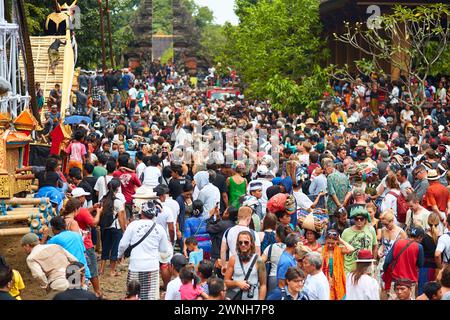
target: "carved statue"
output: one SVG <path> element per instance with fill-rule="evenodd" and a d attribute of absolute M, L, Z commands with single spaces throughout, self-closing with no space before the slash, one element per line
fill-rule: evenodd
<path fill-rule="evenodd" d="M 77 7 L 77 0 L 74 0 L 70 6 L 65 3 L 62 5 L 59 4 L 58 0 L 54 0 L 56 8 L 54 12 L 48 15 L 46 20 L 45 27 L 46 34 L 51 35 L 65 35 L 67 30 L 70 26 L 70 21 L 73 21 L 75 12 L 75 8 Z"/>

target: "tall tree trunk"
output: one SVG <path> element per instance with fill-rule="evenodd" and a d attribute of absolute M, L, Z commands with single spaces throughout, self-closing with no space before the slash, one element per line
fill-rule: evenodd
<path fill-rule="evenodd" d="M 41 124 L 36 95 L 35 88 L 34 65 L 31 45 L 26 17 L 25 13 L 24 4 L 23 0 L 18 0 L 16 1 L 12 1 L 13 5 L 15 5 L 15 11 L 18 16 L 17 23 L 19 24 L 20 32 L 23 43 L 24 50 L 22 52 L 25 67 L 25 71 L 27 80 L 28 93 L 30 96 L 30 101 L 32 112 L 37 121 Z"/>
<path fill-rule="evenodd" d="M 109 52 L 111 67 L 112 69 L 115 68 L 115 63 L 113 55 L 113 51 L 112 36 L 110 20 L 110 12 L 108 0 L 106 0 L 106 6 L 105 11 L 106 9 L 107 25 L 108 30 L 109 46 Z"/>
<path fill-rule="evenodd" d="M 104 28 L 103 13 L 102 0 L 98 0 L 99 9 L 100 21 L 101 42 L 102 48 L 102 72 L 105 73 L 106 69 L 106 56 L 105 43 Z"/>

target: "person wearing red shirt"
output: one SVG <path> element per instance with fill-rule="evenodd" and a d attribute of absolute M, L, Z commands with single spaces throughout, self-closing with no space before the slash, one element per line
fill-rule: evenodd
<path fill-rule="evenodd" d="M 386 257 L 384 262 L 383 269 L 386 272 L 390 268 L 392 276 L 393 282 L 399 279 L 408 279 L 414 283 L 413 293 L 418 281 L 419 269 L 423 266 L 424 260 L 424 251 L 421 242 L 425 234 L 424 230 L 420 227 L 412 227 L 410 233 L 410 239 L 400 239 L 396 241 Z"/>
<path fill-rule="evenodd" d="M 113 177 L 119 179 L 121 183 L 121 189 L 126 201 L 125 206 L 127 217 L 129 220 L 132 214 L 133 202 L 133 196 L 135 193 L 136 188 L 141 187 L 141 182 L 135 173 L 135 171 L 129 168 L 128 169 L 129 155 L 123 154 L 118 157 L 118 162 L 119 168 L 113 173 Z"/>
<path fill-rule="evenodd" d="M 439 182 L 439 176 L 436 170 L 433 169 L 428 171 L 428 176 L 429 186 L 425 194 L 423 199 L 422 204 L 426 209 L 435 213 L 439 216 L 441 221 L 443 222 L 449 211 L 450 205 L 450 193 L 448 189 Z"/>
<path fill-rule="evenodd" d="M 91 274 L 90 280 L 97 297 L 102 297 L 98 275 L 98 269 L 97 258 L 95 253 L 95 249 L 94 245 L 92 241 L 92 236 L 91 229 L 95 228 L 98 224 L 101 216 L 101 211 L 100 204 L 96 204 L 91 208 L 80 208 L 78 214 L 73 218 L 78 224 L 80 229 L 81 229 L 83 241 L 86 249 L 86 258 L 89 270 Z"/>

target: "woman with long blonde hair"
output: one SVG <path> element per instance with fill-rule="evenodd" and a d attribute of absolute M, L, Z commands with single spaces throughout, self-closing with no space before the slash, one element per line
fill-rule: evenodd
<path fill-rule="evenodd" d="M 383 272 L 382 267 L 384 263 L 385 257 L 386 257 L 396 241 L 400 239 L 407 239 L 407 233 L 395 223 L 395 217 L 394 213 L 392 209 L 387 209 L 382 213 L 381 217 L 381 222 L 383 226 L 381 230 L 381 245 L 379 249 L 378 256 L 379 260 L 377 270 L 377 278 L 380 277 L 384 282 L 384 286 L 382 286 L 382 289 L 389 293 L 392 280 L 392 276 L 390 271 Z"/>
<path fill-rule="evenodd" d="M 441 234 L 439 228 L 440 220 L 437 214 L 431 213 L 428 217 L 427 221 L 429 226 L 421 243 L 423 247 L 424 251 L 424 262 L 423 267 L 419 270 L 418 293 L 420 296 L 423 292 L 423 285 L 427 282 L 436 280 L 436 274 L 437 268 L 434 257 L 437 243 L 438 239 Z"/>

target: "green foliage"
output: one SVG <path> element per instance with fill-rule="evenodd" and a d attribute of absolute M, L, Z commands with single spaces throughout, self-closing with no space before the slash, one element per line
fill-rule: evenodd
<path fill-rule="evenodd" d="M 53 1 L 45 0 L 46 1 L 38 0 L 28 0 L 24 2 L 25 14 L 27 18 L 27 23 L 30 34 L 35 35 L 43 35 L 45 21 L 48 14 L 52 13 L 54 6 Z"/>
<path fill-rule="evenodd" d="M 319 65 L 326 56 L 320 36 L 319 2 L 315 0 L 261 0 L 256 3 L 245 7 L 245 17 L 236 28 L 230 25 L 225 25 L 225 33 L 228 38 L 226 47 L 221 56 L 223 64 L 235 67 L 241 76 L 244 83 L 248 85 L 245 91 L 246 96 L 257 98 L 270 98 L 273 105 L 282 110 L 302 110 L 306 108 L 316 108 L 323 92 L 326 88 L 327 82 L 323 72 Z"/>
<path fill-rule="evenodd" d="M 169 61 L 173 61 L 174 56 L 174 52 L 173 47 L 170 47 L 162 54 L 161 59 L 161 63 L 164 64 L 168 63 Z"/>
<path fill-rule="evenodd" d="M 410 7 L 396 5 L 391 13 L 382 15 L 379 19 L 380 28 L 366 28 L 360 22 L 353 26 L 346 22 L 344 26 L 345 31 L 339 35 L 335 35 L 336 39 L 359 50 L 367 58 L 354 63 L 359 71 L 366 74 L 374 72 L 385 77 L 399 76 L 389 74 L 390 70 L 383 70 L 382 66 L 387 62 L 392 65 L 393 69 L 401 72 L 402 76 L 398 80 L 404 91 L 411 97 L 416 90 L 412 81 L 418 81 L 420 86 L 424 87 L 424 81 L 431 75 L 436 75 L 440 73 L 447 74 L 450 69 L 449 61 L 450 55 L 449 43 L 450 35 L 450 5 L 438 4 Z M 340 75 L 353 82 L 357 81 L 349 70 L 348 66 L 333 68 L 332 76 Z M 400 100 L 404 103 L 419 109 L 425 103 L 424 99 Z"/>
<path fill-rule="evenodd" d="M 248 9 L 253 7 L 257 4 L 259 0 L 236 0 L 235 3 L 235 12 L 237 16 L 241 19 L 241 22 L 247 15 L 247 11 Z"/>
<path fill-rule="evenodd" d="M 221 54 L 225 51 L 226 47 L 227 39 L 224 27 L 219 25 L 211 25 L 206 29 L 202 30 L 201 41 L 200 55 L 202 56 L 212 65 L 219 61 Z"/>
<path fill-rule="evenodd" d="M 120 59 L 124 50 L 128 47 L 129 43 L 133 40 L 133 33 L 130 21 L 133 21 L 135 18 L 136 11 L 139 5 L 140 0 L 110 0 L 110 6 L 111 24 L 113 43 L 113 52 L 116 64 L 116 65 L 120 65 Z"/>
<path fill-rule="evenodd" d="M 153 34 L 160 33 L 164 34 L 169 35 L 173 33 L 172 21 L 173 19 L 172 4 L 172 0 L 153 0 L 153 11 L 152 20 Z"/>
<path fill-rule="evenodd" d="M 81 28 L 76 31 L 76 38 L 78 45 L 78 58 L 77 63 L 79 67 L 89 69 L 95 69 L 101 65 L 101 53 L 102 55 L 101 46 L 100 17 L 97 0 L 85 0 L 83 1 L 79 1 L 78 6 L 80 7 L 81 17 Z M 107 29 L 106 24 L 106 18 L 104 22 L 105 34 Z"/>
<path fill-rule="evenodd" d="M 433 65 L 432 65 L 430 73 L 432 76 L 443 75 L 449 75 L 450 73 L 450 45 L 447 45 L 447 47 L 438 61 Z"/>

